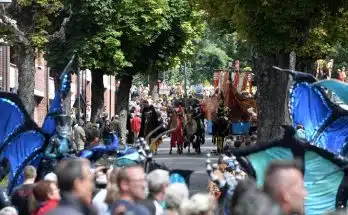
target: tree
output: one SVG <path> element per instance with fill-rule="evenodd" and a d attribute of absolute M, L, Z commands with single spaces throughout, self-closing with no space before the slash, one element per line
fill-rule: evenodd
<path fill-rule="evenodd" d="M 206 80 L 210 81 L 211 83 L 213 76 L 213 72 L 218 69 L 223 69 L 227 67 L 228 63 L 231 59 L 226 53 L 226 52 L 214 45 L 209 44 L 201 50 L 199 52 L 195 58 L 194 57 L 192 68 L 194 72 L 192 74 L 190 78 L 190 80 L 194 83 L 199 84 L 197 83 L 202 83 Z"/>
<path fill-rule="evenodd" d="M 157 80 L 159 71 L 166 70 L 174 65 L 177 60 L 177 56 L 187 54 L 194 48 L 194 41 L 200 33 L 200 29 L 202 25 L 201 11 L 194 11 L 192 5 L 186 0 L 164 1 L 158 0 L 149 0 L 145 1 L 141 0 L 138 1 L 126 1 L 120 4 L 119 10 L 121 15 L 118 24 L 124 32 L 120 38 L 121 44 L 121 48 L 124 54 L 126 61 L 130 63 L 131 67 L 126 67 L 118 74 L 121 80 L 117 99 L 118 103 L 116 111 L 121 117 L 121 122 L 123 126 L 123 131 L 125 131 L 126 119 L 128 109 L 129 93 L 134 74 L 143 73 L 151 76 L 151 82 L 153 83 Z M 142 21 L 144 16 L 147 22 Z"/>
<path fill-rule="evenodd" d="M 97 0 L 93 1 L 85 0 L 66 0 L 65 4 L 70 5 L 71 10 L 73 11 L 69 22 L 66 26 L 63 39 L 49 42 L 47 46 L 46 51 L 46 58 L 51 69 L 51 74 L 58 78 L 64 66 L 64 62 L 73 54 L 77 52 L 80 60 L 78 65 L 82 68 L 89 68 L 92 72 L 92 107 L 91 120 L 94 122 L 103 110 L 104 104 L 103 74 L 114 74 L 117 70 L 125 65 L 123 54 L 120 50 L 120 43 L 119 39 L 121 32 L 114 29 L 116 14 L 114 1 L 110 0 Z M 70 98 L 67 98 L 66 110 L 70 111 Z M 55 22 L 60 23 L 59 17 Z M 59 81 L 56 78 L 56 83 Z"/>
<path fill-rule="evenodd" d="M 14 53 L 14 62 L 17 66 L 18 70 L 18 95 L 24 103 L 26 109 L 30 115 L 34 115 L 35 101 L 34 97 L 35 79 L 35 60 L 37 51 L 43 48 L 48 41 L 53 40 L 60 39 L 60 35 L 69 19 L 69 15 L 62 18 L 63 22 L 59 23 L 58 27 L 56 32 L 52 33 L 52 20 L 54 20 L 61 10 L 67 11 L 60 0 L 53 0 L 49 1 L 43 0 L 39 1 L 23 0 L 13 0 L 11 4 L 6 9 L 2 8 L 0 12 L 0 24 L 1 28 L 0 32 L 0 36 L 12 46 Z"/>
<path fill-rule="evenodd" d="M 305 53 L 306 48 L 310 48 L 314 41 L 318 39 L 318 33 L 322 29 L 328 29 L 327 21 L 336 22 L 347 9 L 344 1 L 338 0 L 334 1 L 316 0 L 276 1 L 278 0 L 236 0 L 226 1 L 220 0 L 201 0 L 201 6 L 209 12 L 210 16 L 214 19 L 227 20 L 232 23 L 233 29 L 226 29 L 234 31 L 234 30 L 252 46 L 255 51 L 255 57 L 254 61 L 257 78 L 258 98 L 257 102 L 259 111 L 258 117 L 259 121 L 258 125 L 259 129 L 258 136 L 259 140 L 267 140 L 280 135 L 281 131 L 280 124 L 289 124 L 290 120 L 287 108 L 287 92 L 289 84 L 289 79 L 287 74 L 273 71 L 272 66 L 289 67 L 289 53 L 293 51 L 301 53 Z M 325 31 L 326 35 L 324 42 L 330 44 L 332 36 L 329 31 Z M 334 26 L 330 26 L 332 30 L 337 28 Z M 317 50 L 320 55 L 321 50 Z"/>
<path fill-rule="evenodd" d="M 82 46 L 81 51 L 81 59 L 83 67 L 89 68 L 92 73 L 92 90 L 91 121 L 95 122 L 100 115 L 102 114 L 104 106 L 104 93 L 103 76 L 104 74 L 111 75 L 115 75 L 117 71 L 118 71 L 124 67 L 129 66 L 125 60 L 122 50 L 120 48 L 120 43 L 119 39 L 122 33 L 114 30 L 110 27 L 97 34 L 90 39 Z"/>
<path fill-rule="evenodd" d="M 159 77 L 159 71 L 164 71 L 171 68 L 177 67 L 179 62 L 181 63 L 191 57 L 192 57 L 196 50 L 199 41 L 205 28 L 205 24 L 202 18 L 203 13 L 194 6 L 196 5 L 190 5 L 187 0 L 177 0 L 168 2 L 170 8 L 168 21 L 170 28 L 160 33 L 161 34 L 151 46 L 149 50 L 150 55 L 148 55 L 153 61 L 153 68 L 150 72 L 150 91 L 154 100 L 158 99 L 158 88 L 155 86 Z"/>

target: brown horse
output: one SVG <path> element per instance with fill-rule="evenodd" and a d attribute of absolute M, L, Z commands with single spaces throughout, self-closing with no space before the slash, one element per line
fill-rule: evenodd
<path fill-rule="evenodd" d="M 195 119 L 193 119 L 192 113 L 188 113 L 187 115 L 186 113 L 187 120 L 184 126 L 184 132 L 185 136 L 184 145 L 185 149 L 188 145 L 188 153 L 190 153 L 190 146 L 192 142 L 192 145 L 195 141 L 196 136 L 195 135 L 197 131 L 198 125 L 197 127 L 197 123 Z"/>

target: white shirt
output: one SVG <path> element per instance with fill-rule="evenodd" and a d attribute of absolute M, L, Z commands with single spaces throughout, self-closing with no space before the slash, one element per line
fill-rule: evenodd
<path fill-rule="evenodd" d="M 101 189 L 95 196 L 92 201 L 92 204 L 97 208 L 98 212 L 99 215 L 110 215 L 110 211 L 108 205 L 104 202 L 107 194 L 107 190 L 105 189 Z"/>
<path fill-rule="evenodd" d="M 164 211 L 161 205 L 155 200 L 154 199 L 154 203 L 156 210 L 156 215 L 163 215 L 164 213 Z"/>

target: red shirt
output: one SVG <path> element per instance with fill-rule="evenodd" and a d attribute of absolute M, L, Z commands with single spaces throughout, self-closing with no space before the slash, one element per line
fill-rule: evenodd
<path fill-rule="evenodd" d="M 141 124 L 141 118 L 138 116 L 136 116 L 132 118 L 131 123 L 131 128 L 132 132 L 140 133 L 138 132 L 140 132 Z"/>
<path fill-rule="evenodd" d="M 31 215 L 45 215 L 51 211 L 52 210 L 56 208 L 58 204 L 58 201 L 56 200 L 49 200 L 45 202 L 44 202 L 37 211 L 32 213 Z"/>

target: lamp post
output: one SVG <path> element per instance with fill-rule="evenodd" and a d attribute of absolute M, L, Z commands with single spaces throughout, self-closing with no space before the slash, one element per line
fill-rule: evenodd
<path fill-rule="evenodd" d="M 2 79 L 2 90 L 4 91 L 8 91 L 8 72 L 9 74 L 8 68 L 9 66 L 8 61 L 9 63 L 8 58 L 10 57 L 8 54 L 8 50 L 9 46 L 7 41 L 6 41 L 2 38 L 0 38 L 0 42 L 2 54 L 2 75 L 1 73 Z M 4 11 L 6 7 L 12 3 L 12 0 L 0 0 L 0 6 L 1 6 Z"/>
<path fill-rule="evenodd" d="M 81 109 L 81 105 L 80 94 L 81 96 L 80 84 L 81 80 L 79 79 L 81 78 L 80 71 L 80 64 L 79 59 L 80 61 L 78 54 L 77 57 L 77 97 L 78 95 L 77 100 L 78 98 L 77 103 L 78 101 L 77 107 L 78 105 L 77 110 L 77 119 L 78 123 L 80 119 L 80 114 L 81 112 L 80 107 Z"/>

